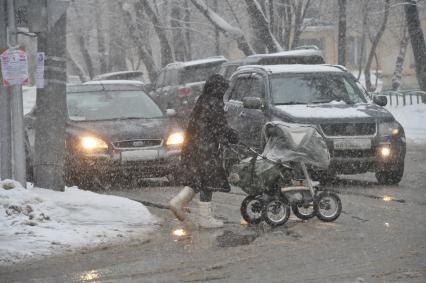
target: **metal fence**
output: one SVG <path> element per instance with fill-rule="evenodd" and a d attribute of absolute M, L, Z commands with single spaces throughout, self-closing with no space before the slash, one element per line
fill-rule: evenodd
<path fill-rule="evenodd" d="M 387 97 L 388 101 L 388 105 L 395 106 L 403 106 L 417 104 L 426 103 L 426 92 L 418 90 L 403 90 L 397 91 L 389 90 L 385 90 L 377 93 L 372 94 L 375 95 L 383 95 Z"/>

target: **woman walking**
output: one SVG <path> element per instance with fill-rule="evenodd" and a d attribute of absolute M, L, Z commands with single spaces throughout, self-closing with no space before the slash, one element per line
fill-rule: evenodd
<path fill-rule="evenodd" d="M 210 77 L 206 82 L 202 93 L 198 99 L 196 104 L 191 114 L 185 137 L 185 144 L 182 150 L 181 159 L 181 167 L 184 177 L 184 189 L 170 201 L 170 208 L 178 219 L 185 222 L 190 222 L 201 228 L 216 228 L 223 227 L 223 222 L 214 218 L 211 205 L 212 193 L 214 191 L 230 192 L 230 188 L 223 165 L 222 154 L 222 150 L 223 144 L 230 143 L 238 143 L 238 134 L 228 126 L 225 117 L 223 97 L 228 87 L 228 83 L 221 75 L 215 74 Z M 199 214 L 198 219 L 188 219 L 183 207 L 189 203 L 194 197 L 196 193 L 200 193 L 199 210 Z"/>

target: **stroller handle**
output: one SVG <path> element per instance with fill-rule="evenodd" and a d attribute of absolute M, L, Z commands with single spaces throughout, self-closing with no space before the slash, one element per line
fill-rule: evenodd
<path fill-rule="evenodd" d="M 240 145 L 247 149 L 250 152 L 254 155 L 262 158 L 263 159 L 275 164 L 278 164 L 289 169 L 292 169 L 292 167 L 286 164 L 285 164 L 278 160 L 275 160 L 268 158 L 255 150 L 255 149 L 248 145 L 244 143 L 240 142 L 237 144 Z"/>

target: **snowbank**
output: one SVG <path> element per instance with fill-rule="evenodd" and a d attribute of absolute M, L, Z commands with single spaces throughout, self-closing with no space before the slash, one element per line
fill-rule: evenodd
<path fill-rule="evenodd" d="M 16 182 L 9 180 L 0 181 L 0 265 L 6 265 L 33 258 L 66 251 L 72 251 L 87 247 L 95 247 L 101 244 L 115 242 L 132 237 L 140 238 L 152 230 L 152 225 L 156 220 L 142 204 L 125 198 L 98 194 L 92 192 L 80 190 L 76 187 L 66 188 L 64 193 L 50 190 L 37 188 L 25 189 Z"/>
<path fill-rule="evenodd" d="M 386 108 L 393 114 L 397 121 L 401 123 L 405 131 L 406 137 L 409 142 L 422 144 L 426 143 L 426 104 L 419 104 L 417 105 L 395 106 L 387 106 Z"/>

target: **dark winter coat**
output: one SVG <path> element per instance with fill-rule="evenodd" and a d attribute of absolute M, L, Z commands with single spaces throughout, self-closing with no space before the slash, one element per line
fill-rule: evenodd
<path fill-rule="evenodd" d="M 229 85 L 221 75 L 212 75 L 206 82 L 202 94 L 198 99 L 196 104 L 191 114 L 185 136 L 185 144 L 182 150 L 181 161 L 182 159 L 181 167 L 184 178 L 184 184 L 191 187 L 197 192 L 201 190 L 222 191 L 229 191 L 230 188 L 225 171 L 223 167 L 223 159 L 222 154 L 223 144 L 238 142 L 238 134 L 229 127 L 225 118 L 223 96 Z"/>

